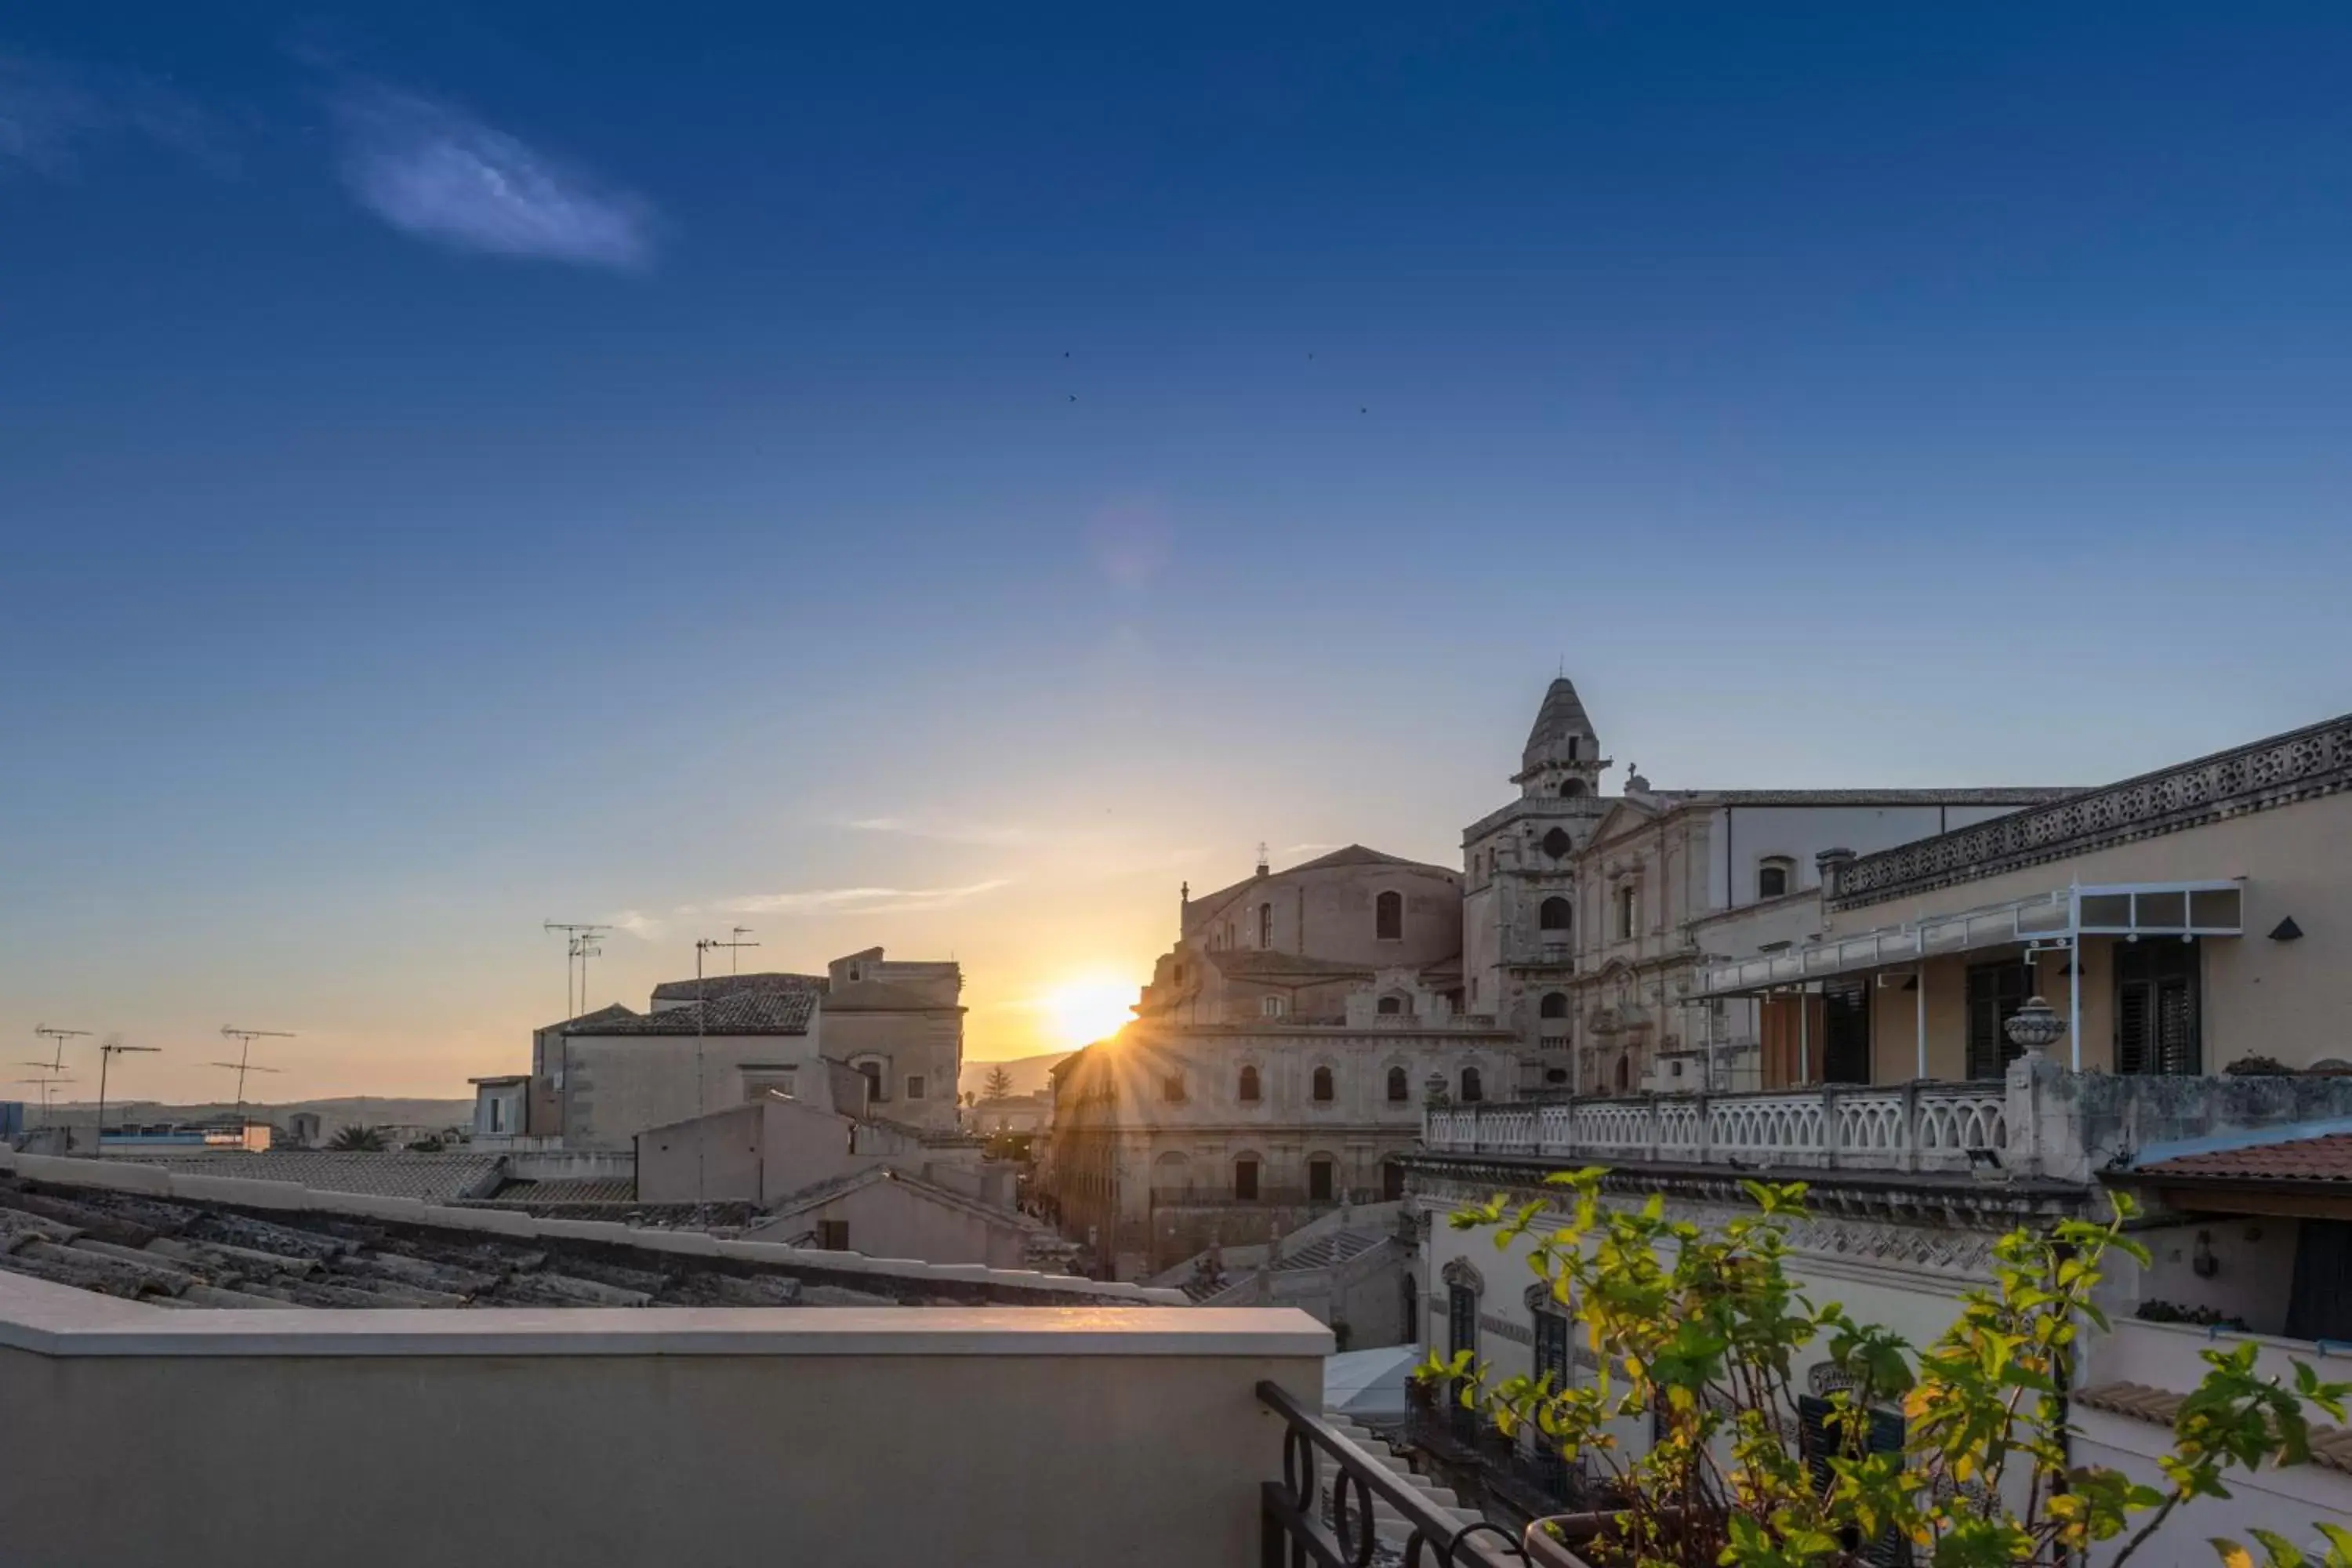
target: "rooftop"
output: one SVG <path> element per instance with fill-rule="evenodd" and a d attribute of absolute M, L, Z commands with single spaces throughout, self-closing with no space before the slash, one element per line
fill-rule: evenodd
<path fill-rule="evenodd" d="M 698 995 L 711 998 L 746 992 L 826 991 L 830 980 L 825 976 L 778 972 L 761 972 L 751 973 L 711 975 L 699 980 L 687 979 L 657 984 L 651 994 L 653 1002 L 692 1002 Z"/>
<path fill-rule="evenodd" d="M 150 1163 L 54 1159 L 0 1152 L 0 1274 L 26 1276 L 85 1291 L 182 1308 L 414 1308 L 1000 1304 L 1114 1306 L 1180 1301 L 1179 1294 L 1036 1272 L 889 1259 L 745 1241 L 698 1231 L 635 1227 L 603 1219 L 547 1218 L 509 1208 L 459 1207 L 172 1171 Z"/>
<path fill-rule="evenodd" d="M 592 1021 L 566 1026 L 566 1034 L 582 1036 L 805 1035 L 817 1006 L 818 993 L 806 989 L 747 989 L 708 996 L 699 1005 L 692 1002 L 642 1015 L 595 1016 Z"/>
<path fill-rule="evenodd" d="M 2189 1153 L 2139 1165 L 2132 1173 L 2140 1178 L 2241 1183 L 2256 1184 L 2352 1184 L 2352 1133 L 2338 1133 L 2257 1143 L 2231 1149 Z"/>

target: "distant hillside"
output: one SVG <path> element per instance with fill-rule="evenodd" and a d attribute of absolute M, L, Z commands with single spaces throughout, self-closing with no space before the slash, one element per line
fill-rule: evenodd
<path fill-rule="evenodd" d="M 287 1115 L 299 1110 L 319 1113 L 326 1136 L 341 1126 L 353 1124 L 417 1126 L 435 1129 L 471 1124 L 474 1101 L 357 1096 L 278 1103 L 247 1102 L 247 1116 L 283 1126 Z M 119 1115 L 124 1120 L 140 1122 L 201 1121 L 233 1116 L 236 1109 L 234 1100 L 175 1105 L 138 1100 L 131 1102 L 109 1102 L 107 1118 L 111 1125 Z M 55 1103 L 58 1114 L 78 1113 L 86 1116 L 96 1110 L 96 1100 Z"/>
<path fill-rule="evenodd" d="M 1012 1076 L 1013 1095 L 1024 1095 L 1050 1088 L 1050 1069 L 1074 1053 L 1059 1052 L 1001 1061 L 966 1061 L 962 1066 L 960 1079 L 960 1091 L 983 1095 L 985 1080 L 992 1070 L 1001 1068 Z"/>

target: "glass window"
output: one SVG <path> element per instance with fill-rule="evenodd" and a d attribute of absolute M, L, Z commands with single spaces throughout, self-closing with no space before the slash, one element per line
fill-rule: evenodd
<path fill-rule="evenodd" d="M 1270 901 L 1259 905 L 1257 922 L 1258 927 L 1257 944 L 1260 949 L 1271 949 L 1274 912 Z"/>
<path fill-rule="evenodd" d="M 1389 1101 L 1394 1103 L 1406 1102 L 1410 1098 L 1408 1075 L 1402 1067 L 1392 1067 L 1388 1071 L 1386 1078 L 1386 1095 Z"/>
<path fill-rule="evenodd" d="M 1241 1070 L 1239 1079 L 1238 1097 L 1241 1101 L 1247 1103 L 1257 1103 L 1261 1098 L 1261 1087 L 1259 1070 L 1254 1066 L 1244 1066 Z"/>
<path fill-rule="evenodd" d="M 1461 1099 L 1465 1103 L 1475 1103 L 1483 1100 L 1483 1083 L 1479 1069 L 1475 1067 L 1465 1067 L 1460 1071 Z"/>
<path fill-rule="evenodd" d="M 1569 1015 L 1569 999 L 1565 994 L 1558 992 L 1549 992 L 1543 995 L 1539 1004 L 1539 1016 L 1547 1019 L 1566 1018 Z"/>
<path fill-rule="evenodd" d="M 1376 900 L 1376 941 L 1402 940 L 1402 900 L 1400 892 L 1385 891 L 1378 895 Z"/>
<path fill-rule="evenodd" d="M 1563 931 L 1571 929 L 1572 909 L 1569 900 L 1561 896 L 1545 899 L 1539 907 L 1539 926 L 1541 930 Z"/>
<path fill-rule="evenodd" d="M 1631 884 L 1619 888 L 1617 894 L 1618 916 L 1618 935 L 1621 940 L 1630 940 L 1634 936 L 1637 913 L 1637 889 Z"/>
<path fill-rule="evenodd" d="M 1330 1102 L 1334 1098 L 1334 1082 L 1332 1071 L 1328 1067 L 1318 1067 L 1312 1071 L 1312 1100 L 1320 1102 Z"/>
<path fill-rule="evenodd" d="M 1261 1009 L 1262 1016 L 1270 1017 L 1278 1017 L 1284 1015 L 1285 1008 L 1284 998 L 1277 995 L 1267 995 L 1261 998 Z"/>
<path fill-rule="evenodd" d="M 1760 862 L 1757 875 L 1757 897 L 1759 900 L 1784 897 L 1790 891 L 1791 864 L 1784 859 L 1773 858 Z"/>
<path fill-rule="evenodd" d="M 924 1075 L 909 1075 L 906 1081 L 906 1098 L 910 1100 L 919 1100 L 925 1099 L 926 1080 Z"/>

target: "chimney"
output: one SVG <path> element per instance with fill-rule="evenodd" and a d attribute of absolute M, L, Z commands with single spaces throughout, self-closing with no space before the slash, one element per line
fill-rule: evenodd
<path fill-rule="evenodd" d="M 1851 848 L 1840 847 L 1821 851 L 1815 857 L 1819 879 L 1825 896 L 1835 897 L 1837 891 L 1836 883 L 1844 868 L 1854 861 L 1856 855 Z"/>

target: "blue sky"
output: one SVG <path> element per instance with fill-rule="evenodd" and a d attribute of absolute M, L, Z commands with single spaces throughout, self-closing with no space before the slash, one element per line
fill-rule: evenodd
<path fill-rule="evenodd" d="M 547 919 L 628 920 L 598 965 L 598 1001 L 690 969 L 692 937 L 753 925 L 762 963 L 807 966 L 870 942 L 967 963 L 975 1055 L 1059 1045 L 1050 994 L 1133 981 L 1171 931 L 1177 884 L 1227 881 L 1251 852 L 1360 840 L 1452 862 L 1460 826 L 1496 804 L 1544 681 L 1565 658 L 1614 754 L 1665 785 L 2069 782 L 2107 779 L 2343 710 L 2352 322 L 2352 15 L 2337 5 L 1553 4 L 1115 8 L 52 5 L 0 20 L 0 1036 L 65 1021 L 165 1047 L 138 1069 L 162 1093 L 201 1089 L 221 1022 L 300 1029 L 274 1089 L 433 1093 L 515 1064 L 562 994 Z"/>

